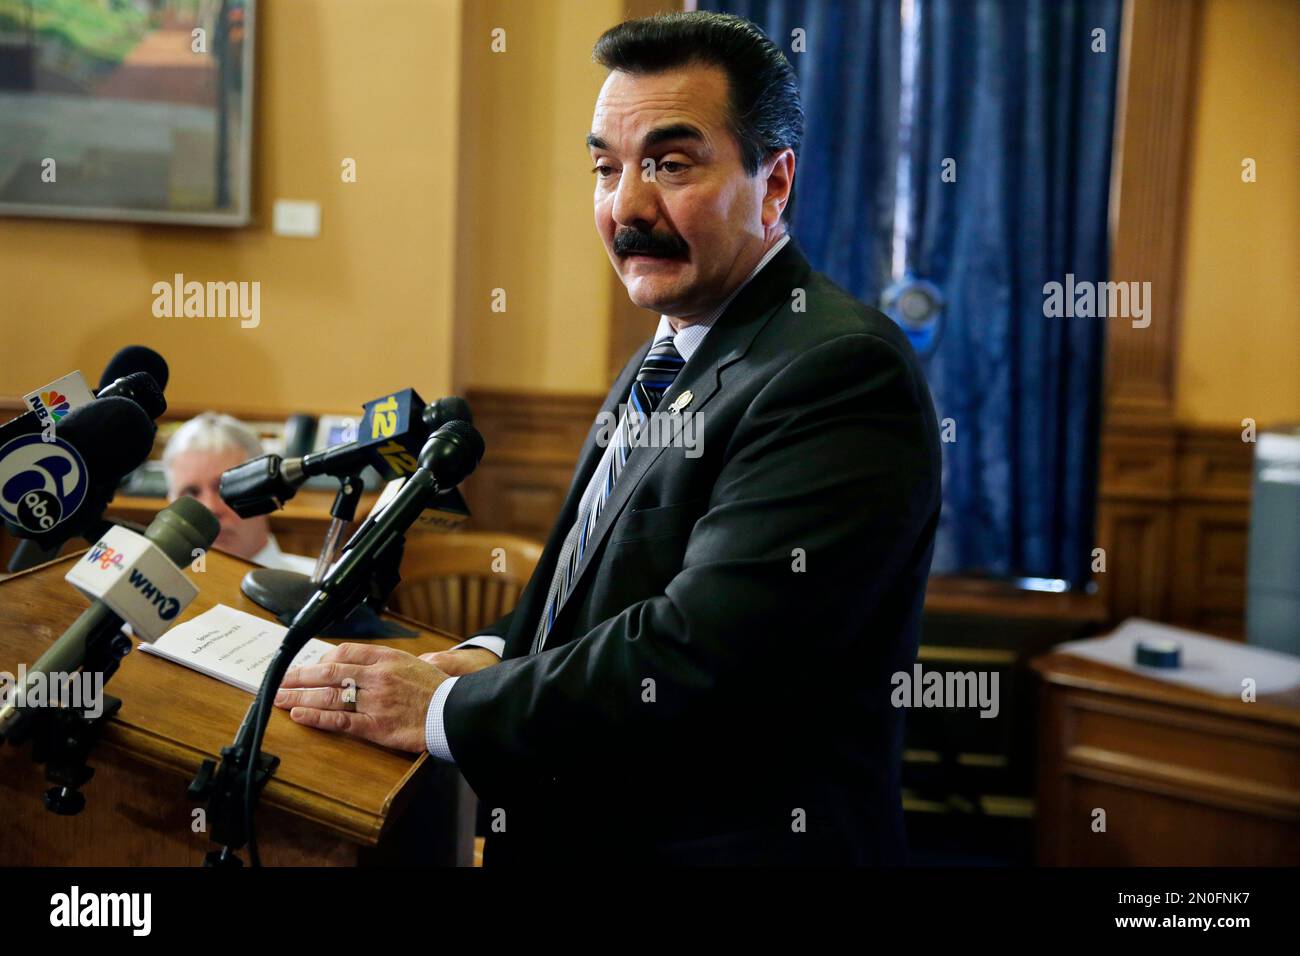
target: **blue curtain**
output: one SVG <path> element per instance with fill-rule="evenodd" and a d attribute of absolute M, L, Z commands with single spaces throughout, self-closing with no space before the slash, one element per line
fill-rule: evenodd
<path fill-rule="evenodd" d="M 733 13 L 755 22 L 783 50 L 797 74 L 806 117 L 804 140 L 798 163 L 791 232 L 813 265 L 865 301 L 875 303 L 889 279 L 898 139 L 900 28 L 898 0 L 700 0 L 699 9 Z"/>
<path fill-rule="evenodd" d="M 934 343 L 922 358 L 940 418 L 952 420 L 944 446 L 944 506 L 934 562 L 934 572 L 1062 579 L 1077 587 L 1088 580 L 1095 514 L 1103 324 L 1098 318 L 1044 318 L 1045 283 L 1106 280 L 1106 228 L 1121 0 L 914 0 L 917 59 L 907 151 L 908 193 L 907 272 L 937 288 L 944 305 Z M 785 50 L 799 76 L 807 124 L 797 174 L 793 232 L 815 266 L 867 303 L 876 304 L 889 283 L 900 122 L 901 8 L 900 0 L 701 0 L 699 7 L 742 15 L 758 24 Z M 792 30 L 804 28 L 808 52 L 792 52 Z M 955 160 L 956 181 L 944 182 L 945 160 Z M 1105 52 L 1094 52 L 1098 30 L 1104 31 Z"/>
<path fill-rule="evenodd" d="M 938 345 L 924 363 L 940 419 L 952 419 L 956 440 L 943 445 L 945 501 L 934 565 L 936 571 L 971 571 L 1063 579 L 1077 586 L 1088 581 L 1093 543 L 1104 319 L 1043 317 L 1045 283 L 1106 280 L 1107 214 L 1121 0 L 918 0 L 919 55 L 911 175 L 914 193 L 908 245 L 909 272 L 938 286 L 946 303 Z M 944 182 L 941 173 L 946 159 L 955 160 L 956 182 Z M 1098 29 L 1104 31 L 1105 52 L 1093 52 Z"/>

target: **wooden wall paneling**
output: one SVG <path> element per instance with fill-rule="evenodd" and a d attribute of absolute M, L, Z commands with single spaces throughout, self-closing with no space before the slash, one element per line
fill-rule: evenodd
<path fill-rule="evenodd" d="M 1169 605 L 1168 580 L 1169 575 L 1168 560 L 1172 521 L 1170 508 L 1162 504 L 1120 502 L 1107 502 L 1101 509 L 1102 518 L 1098 540 L 1106 555 L 1107 571 L 1097 576 L 1099 591 L 1106 603 L 1111 621 L 1137 616 L 1160 620 L 1166 618 Z"/>
<path fill-rule="evenodd" d="M 485 439 L 486 451 L 481 465 L 461 488 L 473 515 L 468 525 L 474 529 L 507 531 L 542 540 L 547 537 L 571 482 L 578 455 L 603 401 L 604 395 L 531 393 L 469 388 L 466 395 L 474 412 L 475 424 Z"/>
<path fill-rule="evenodd" d="M 1171 585 L 1172 599 L 1170 618 L 1174 623 L 1196 629 L 1240 637 L 1244 628 L 1246 558 L 1248 529 L 1243 509 L 1236 505 L 1189 503 L 1178 509 L 1175 520 Z"/>
<path fill-rule="evenodd" d="M 1184 429 L 1179 435 L 1177 465 L 1177 503 L 1174 520 L 1174 552 L 1171 619 L 1176 623 L 1229 636 L 1241 636 L 1244 632 L 1247 560 L 1252 474 L 1253 444 L 1242 441 L 1240 430 L 1231 428 Z"/>
<path fill-rule="evenodd" d="M 1243 441 L 1240 430 L 1233 428 L 1206 427 L 1202 428 L 1183 426 L 1178 437 L 1177 484 L 1180 499 L 1231 504 L 1239 507 L 1249 505 L 1253 475 L 1253 444 Z"/>
<path fill-rule="evenodd" d="M 1162 428 L 1148 429 L 1137 425 L 1113 426 L 1103 432 L 1101 443 L 1097 545 L 1105 551 L 1106 570 L 1096 575 L 1099 591 L 1113 621 L 1134 615 L 1162 619 L 1168 606 L 1168 559 L 1176 481 L 1176 439 Z"/>
<path fill-rule="evenodd" d="M 1249 518 L 1253 445 L 1242 442 L 1236 429 L 1179 427 L 1153 421 L 1133 421 L 1112 425 L 1103 436 L 1098 531 L 1098 545 L 1106 550 L 1107 570 L 1096 578 L 1112 622 L 1135 614 L 1232 637 L 1240 637 L 1244 631 L 1245 565 Z"/>

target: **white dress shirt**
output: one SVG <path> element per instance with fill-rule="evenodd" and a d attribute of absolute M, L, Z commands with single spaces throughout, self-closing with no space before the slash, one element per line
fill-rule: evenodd
<path fill-rule="evenodd" d="M 672 335 L 675 347 L 687 364 L 713 325 L 734 298 L 786 244 L 790 238 L 787 233 L 772 246 L 745 280 L 715 309 L 701 320 L 674 332 L 667 315 L 662 315 L 651 342 L 655 342 Z M 443 712 L 446 700 L 459 676 L 452 676 L 440 684 L 432 698 L 426 715 L 425 736 L 427 749 L 436 758 L 455 763 L 447 740 Z M 504 638 L 488 635 L 473 636 L 451 650 L 475 647 L 487 649 L 499 657 L 503 657 L 505 642 Z M 589 484 L 605 473 L 606 461 L 614 452 L 615 443 L 611 441 L 606 444 L 602 459 L 593 472 Z"/>
<path fill-rule="evenodd" d="M 249 560 L 264 567 L 304 573 L 310 576 L 314 571 L 316 562 L 315 558 L 286 553 L 281 550 L 273 534 L 269 534 L 267 542 L 261 550 L 252 556 Z"/>

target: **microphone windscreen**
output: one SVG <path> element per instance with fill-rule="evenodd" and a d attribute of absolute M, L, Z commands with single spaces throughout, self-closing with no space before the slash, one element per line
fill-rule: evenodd
<path fill-rule="evenodd" d="M 116 482 L 147 459 L 152 449 L 156 429 L 152 421 L 138 403 L 124 397 L 111 395 L 75 408 L 57 423 L 56 435 L 73 446 L 83 457 L 91 482 Z"/>
<path fill-rule="evenodd" d="M 476 468 L 484 453 L 485 445 L 480 433 L 471 425 L 463 421 L 452 421 L 443 425 L 428 439 L 419 456 L 420 467 L 431 471 L 437 480 L 439 489 L 444 491 L 457 485 Z"/>
<path fill-rule="evenodd" d="M 469 404 L 463 397 L 453 395 L 441 398 L 434 403 L 436 409 L 434 420 L 429 423 L 435 429 L 450 421 L 461 421 L 472 424 L 473 419 Z"/>
<path fill-rule="evenodd" d="M 159 353 L 147 347 L 139 345 L 130 345 L 119 350 L 108 363 L 99 381 L 99 387 L 103 388 L 118 379 L 136 372 L 145 372 L 152 377 L 159 390 L 165 390 L 168 384 L 169 372 L 167 363 Z"/>
<path fill-rule="evenodd" d="M 267 454 L 235 466 L 222 473 L 219 480 L 219 494 L 227 506 L 243 519 L 267 514 L 280 508 L 284 502 L 293 497 L 297 487 L 281 473 L 283 461 L 279 455 Z"/>
<path fill-rule="evenodd" d="M 175 565 L 182 568 L 189 562 L 195 549 L 208 550 L 220 533 L 220 522 L 211 511 L 193 497 L 181 497 L 172 502 L 156 516 L 145 532 L 145 536 L 161 549 Z"/>
<path fill-rule="evenodd" d="M 144 410 L 151 420 L 155 420 L 166 411 L 167 405 L 163 392 L 149 373 L 143 372 L 133 372 L 112 382 L 99 390 L 99 397 L 120 396 L 132 400 Z"/>
<path fill-rule="evenodd" d="M 453 434 L 465 443 L 468 451 L 472 456 L 475 466 L 481 460 L 485 451 L 485 443 L 479 431 L 468 422 L 464 420 L 454 420 L 444 426 L 445 432 Z"/>

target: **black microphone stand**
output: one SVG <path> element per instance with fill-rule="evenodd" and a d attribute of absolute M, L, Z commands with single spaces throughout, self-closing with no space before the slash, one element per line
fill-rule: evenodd
<path fill-rule="evenodd" d="M 316 610 L 323 605 L 327 593 L 317 589 L 296 616 L 268 668 L 254 700 L 247 712 L 233 744 L 222 749 L 220 763 L 205 758 L 187 791 L 191 800 L 206 801 L 213 842 L 222 846 L 205 854 L 205 867 L 239 867 L 243 865 L 236 852 L 248 844 L 252 865 L 260 866 L 254 831 L 254 817 L 257 800 L 280 763 L 278 756 L 262 752 L 261 746 L 276 693 L 292 661 L 308 641 L 364 604 L 380 612 L 400 579 L 399 571 L 406 537 L 400 534 L 379 556 L 364 586 L 354 587 L 335 614 Z"/>
<path fill-rule="evenodd" d="M 398 581 L 406 531 L 421 511 L 440 493 L 440 478 L 446 478 L 445 488 L 454 488 L 482 460 L 483 440 L 466 422 L 454 421 L 442 426 L 422 448 L 418 468 L 407 480 L 402 489 L 379 515 L 372 514 L 354 534 L 313 595 L 296 615 L 265 674 L 257 696 L 247 712 L 233 746 L 223 749 L 220 767 L 213 760 L 205 760 L 189 789 L 192 799 L 207 799 L 214 840 L 222 849 L 210 851 L 204 861 L 206 866 L 242 866 L 236 852 L 247 842 L 253 866 L 260 865 L 254 830 L 255 800 L 278 765 L 279 759 L 260 750 L 275 694 L 292 661 L 309 640 L 365 602 L 380 610 Z"/>
<path fill-rule="evenodd" d="M 46 808 L 55 814 L 67 816 L 79 814 L 85 808 L 85 797 L 80 788 L 92 778 L 95 771 L 87 762 L 109 722 L 122 707 L 122 699 L 103 694 L 100 713 L 93 717 L 86 714 L 84 709 L 67 706 L 20 708 L 13 724 L 2 735 L 16 747 L 32 739 L 32 762 L 45 765 L 45 780 L 52 785 L 44 794 L 43 801 Z M 131 641 L 118 627 L 108 634 L 87 643 L 84 663 L 77 675 L 101 675 L 104 686 L 116 672 L 122 659 L 132 650 Z"/>
<path fill-rule="evenodd" d="M 330 511 L 332 520 L 324 541 L 312 576 L 281 569 L 257 568 L 248 572 L 241 581 L 241 591 L 258 605 L 268 610 L 284 623 L 288 623 L 308 602 L 317 589 L 326 572 L 337 556 L 339 543 L 348 525 L 354 520 L 357 507 L 365 488 L 358 469 L 356 473 L 339 477 L 339 487 Z"/>

